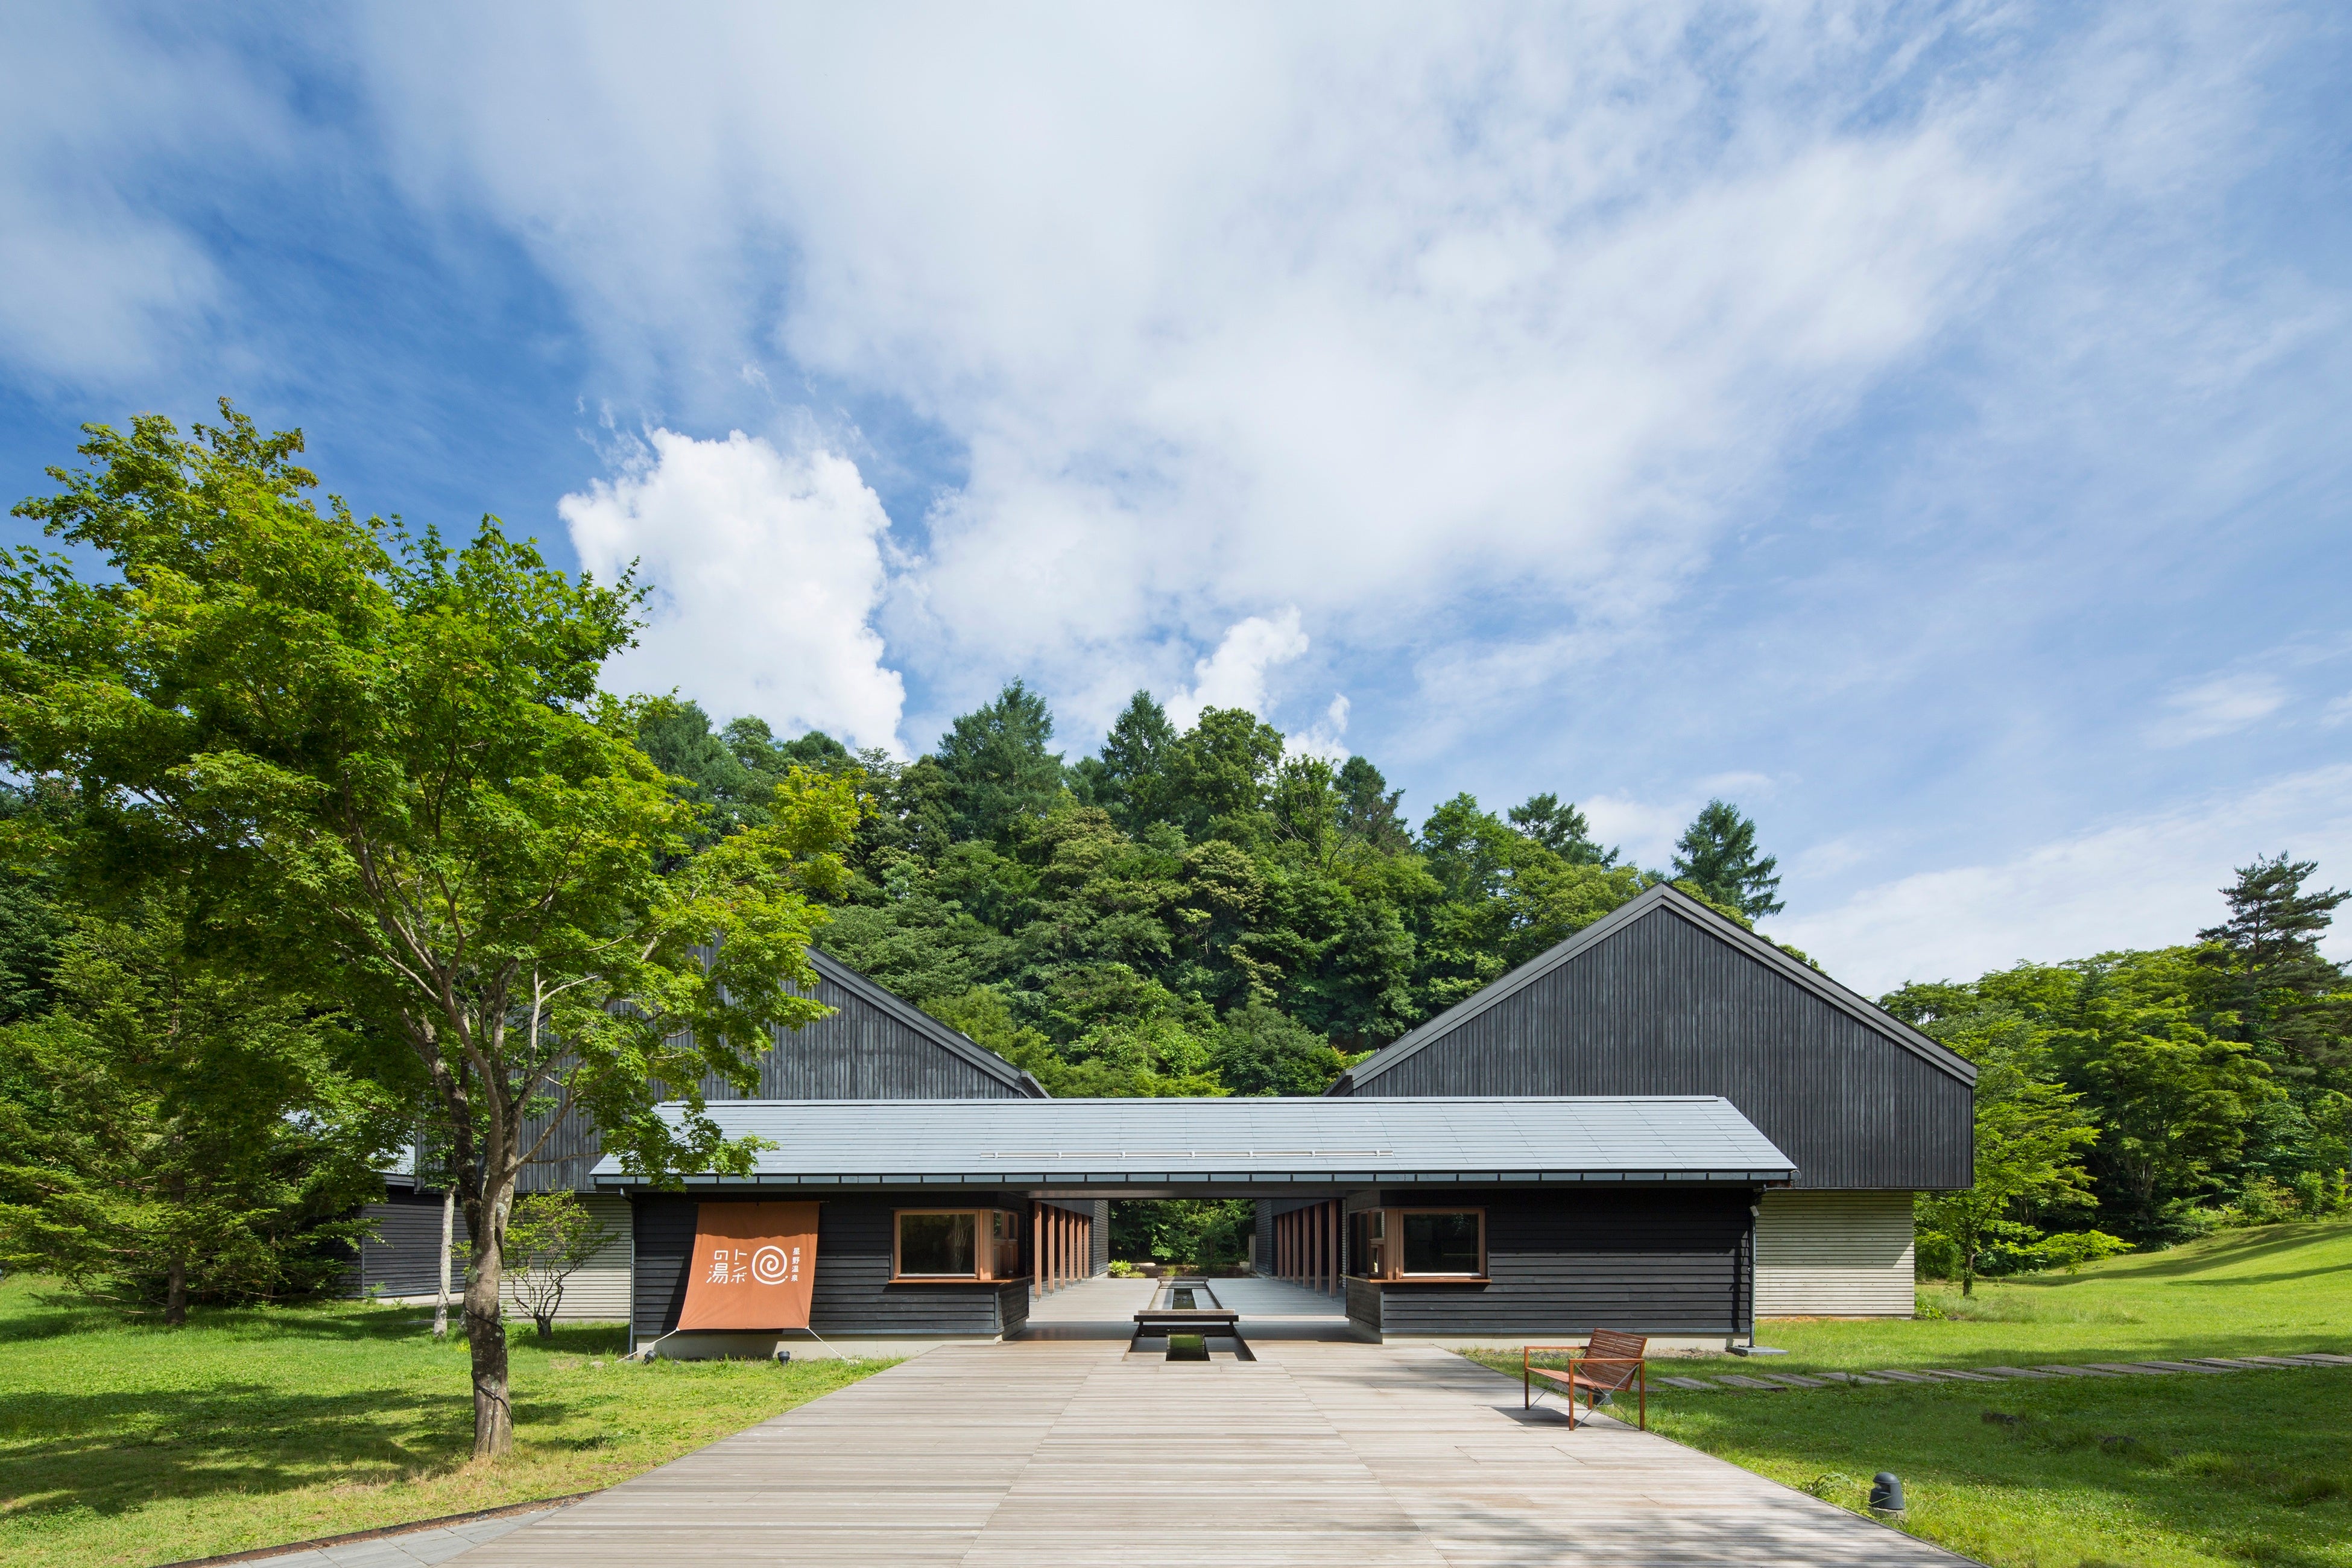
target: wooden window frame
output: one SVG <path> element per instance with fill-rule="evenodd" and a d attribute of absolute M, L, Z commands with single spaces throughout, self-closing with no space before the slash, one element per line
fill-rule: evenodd
<path fill-rule="evenodd" d="M 1386 1205 L 1355 1211 L 1349 1216 L 1365 1215 L 1380 1226 L 1383 1266 L 1380 1273 L 1365 1272 L 1354 1277 L 1386 1285 L 1491 1283 L 1486 1208 L 1483 1205 Z M 1477 1273 L 1405 1273 L 1403 1268 L 1403 1220 L 1407 1215 L 1426 1214 L 1475 1214 L 1477 1217 Z M 1369 1259 L 1350 1259 L 1367 1265 Z"/>
<path fill-rule="evenodd" d="M 1027 1278 L 1016 1268 L 1013 1273 L 1002 1275 L 995 1272 L 993 1215 L 1007 1215 L 1017 1244 L 1020 1216 L 1017 1212 L 989 1205 L 943 1205 L 892 1209 L 892 1284 L 959 1285 L 993 1285 Z M 908 1216 L 950 1215 L 971 1215 L 974 1226 L 973 1250 L 975 1272 L 968 1274 L 908 1274 L 903 1271 L 901 1220 Z"/>

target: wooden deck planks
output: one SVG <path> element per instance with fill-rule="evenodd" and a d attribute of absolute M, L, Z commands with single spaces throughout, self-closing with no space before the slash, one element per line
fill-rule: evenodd
<path fill-rule="evenodd" d="M 1260 1360 L 1178 1363 L 1129 1354 L 1121 1342 L 1068 1341 L 939 1349 L 478 1547 L 457 1560 L 467 1568 L 642 1568 L 652 1563 L 1053 1564 L 1080 1568 L 1176 1553 L 1191 1563 L 1380 1568 L 1389 1564 L 1490 1568 L 1574 1559 L 1694 1568 L 1790 1564 L 1950 1565 L 1962 1560 L 1701 1454 L 1604 1419 L 1571 1432 L 1556 1408 L 1521 1412 L 1518 1386 L 1436 1347 L 1286 1342 L 1255 1345 Z"/>

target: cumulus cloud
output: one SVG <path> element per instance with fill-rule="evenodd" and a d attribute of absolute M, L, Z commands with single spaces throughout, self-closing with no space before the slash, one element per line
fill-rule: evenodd
<path fill-rule="evenodd" d="M 1270 668 L 1293 661 L 1307 652 L 1310 642 L 1302 627 L 1300 612 L 1290 606 L 1271 619 L 1253 616 L 1231 626 L 1214 652 L 1195 663 L 1193 684 L 1172 692 L 1164 704 L 1168 715 L 1180 730 L 1192 728 L 1205 708 L 1242 709 L 1265 718 L 1267 707 L 1267 675 Z"/>
<path fill-rule="evenodd" d="M 2243 730 L 2277 710 L 2287 700 L 2286 690 L 2277 679 L 2266 674 L 2252 673 L 2211 678 L 2173 692 L 2165 701 L 2166 712 L 2148 728 L 2150 742 L 2162 746 L 2180 745 Z"/>
<path fill-rule="evenodd" d="M 1653 610 L 1706 552 L 1734 498 L 1968 307 L 1976 276 L 2045 209 L 2054 172 L 2016 120 L 2074 100 L 1984 76 L 1954 82 L 1916 116 L 1876 113 L 1880 74 L 1933 39 L 1862 34 L 1830 17 L 1767 27 L 1668 5 L 1603 13 L 1320 10 L 1063 16 L 1051 40 L 953 6 L 915 29 L 874 13 L 711 10 L 688 32 L 625 11 L 382 13 L 366 67 L 399 137 L 399 171 L 421 199 L 487 209 L 572 291 L 617 363 L 649 368 L 688 402 L 736 377 L 740 344 L 779 345 L 800 367 L 896 399 L 954 434 L 968 456 L 964 479 L 931 518 L 920 581 L 885 620 L 895 649 L 944 668 L 977 659 L 1082 686 L 1109 661 L 1146 666 L 1170 628 L 1195 637 L 1269 599 L 1348 616 L 1342 642 L 1385 645 L 1462 595 L 1496 590 L 1606 621 Z"/>
<path fill-rule="evenodd" d="M 2309 770 L 2243 794 L 2213 798 L 2047 843 L 2011 858 L 1912 875 L 1862 889 L 1833 910 L 1773 920 L 1770 933 L 1806 950 L 1847 984 L 1875 994 L 1910 979 L 1964 979 L 2023 960 L 2054 962 L 2116 949 L 2168 945 L 2189 940 L 2226 912 L 2220 889 L 2233 879 L 2233 868 L 2261 855 L 2285 851 L 2319 863 L 2322 879 L 2341 884 L 2352 871 L 2352 764 Z M 2339 926 L 2331 942 L 2336 957 L 2352 956 L 2352 932 Z"/>
<path fill-rule="evenodd" d="M 1321 717 L 1305 731 L 1286 735 L 1286 751 L 1290 755 L 1314 757 L 1334 764 L 1345 762 L 1350 752 L 1344 742 L 1351 705 L 1345 694 L 1336 694 Z"/>
<path fill-rule="evenodd" d="M 791 452 L 740 432 L 710 441 L 655 428 L 618 477 L 562 499 L 559 507 L 583 565 L 609 581 L 634 560 L 655 590 L 641 645 L 616 657 L 605 669 L 608 688 L 652 692 L 672 689 L 701 702 L 717 721 L 754 713 L 785 734 L 822 728 L 852 745 L 901 750 L 898 733 L 904 697 L 901 677 L 884 664 L 885 647 L 869 620 L 886 588 L 887 517 L 852 460 L 819 447 Z"/>

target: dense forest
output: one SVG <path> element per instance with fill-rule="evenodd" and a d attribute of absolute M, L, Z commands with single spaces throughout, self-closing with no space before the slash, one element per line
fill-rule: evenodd
<path fill-rule="evenodd" d="M 857 772 L 866 800 L 848 881 L 819 941 L 851 963 L 1032 1071 L 1056 1095 L 1318 1093 L 1345 1066 L 1622 904 L 1650 883 L 1671 878 L 1742 923 L 1780 910 L 1774 858 L 1759 853 L 1755 826 L 1727 802 L 1710 802 L 1684 834 L 1670 870 L 1637 870 L 1595 841 L 1577 807 L 1542 794 L 1498 816 L 1458 794 L 1413 826 L 1378 768 L 1362 755 L 1337 766 L 1286 752 L 1281 734 L 1246 711 L 1210 710 L 1181 734 L 1148 693 L 1138 693 L 1095 756 L 1064 760 L 1044 700 L 1019 683 L 954 723 L 933 752 L 905 766 L 813 734 L 780 744 L 757 719 L 716 732 L 691 703 L 665 710 L 644 727 L 640 743 L 711 811 L 712 832 L 741 818 L 792 765 Z M 2342 1212 L 2352 1084 L 2352 985 L 2318 948 L 2346 895 L 2306 887 L 2316 867 L 2281 856 L 2246 867 L 2226 891 L 2229 919 L 2178 947 L 2003 970 L 1968 983 L 1913 983 L 1880 1000 L 1889 1010 L 1979 1064 L 1979 1184 L 1975 1193 L 1922 1200 L 1922 1263 L 1942 1275 L 2011 1271 L 2196 1235 L 2217 1225 Z M 1120 1240 L 1161 1253 L 1229 1246 L 1241 1215 L 1209 1209 L 1122 1216 Z"/>
<path fill-rule="evenodd" d="M 780 743 L 758 719 L 736 720 L 718 734 L 692 703 L 664 709 L 639 731 L 647 752 L 709 809 L 712 834 L 755 816 L 774 783 L 795 765 L 855 773 L 864 805 L 845 887 L 818 940 L 845 962 L 1030 1070 L 1056 1096 L 1319 1093 L 1352 1057 L 1383 1044 L 1669 876 L 1741 921 L 1779 910 L 1773 858 L 1757 854 L 1754 826 L 1725 802 L 1711 803 L 1684 835 L 1671 871 L 1640 871 L 1595 841 L 1577 807 L 1541 794 L 1498 816 L 1465 794 L 1443 803 L 1414 830 L 1378 768 L 1360 755 L 1339 765 L 1286 752 L 1281 733 L 1246 710 L 1210 709 L 1181 734 L 1150 694 L 1138 692 L 1097 753 L 1070 763 L 1052 749 L 1054 721 L 1043 699 L 1016 680 L 992 703 L 957 719 L 932 752 L 903 766 L 875 752 L 854 758 L 823 733 Z"/>
<path fill-rule="evenodd" d="M 220 426 L 90 426 L 80 469 L 16 510 L 90 558 L 24 550 L 0 561 L 0 1259 L 162 1305 L 310 1289 L 331 1279 L 383 1155 L 425 1127 L 477 1234 L 509 1203 L 537 1127 L 566 1107 L 593 1113 L 609 1148 L 656 1178 L 751 1161 L 695 1103 L 664 1115 L 665 1087 L 722 1078 L 748 1089 L 769 1033 L 809 1019 L 813 942 L 1028 1069 L 1055 1095 L 1312 1094 L 1372 1050 L 1667 878 L 1742 922 L 1779 911 L 1777 868 L 1736 805 L 1709 802 L 1663 869 L 1630 866 L 1556 793 L 1494 813 L 1465 794 L 1412 814 L 1370 759 L 1303 756 L 1250 711 L 1207 709 L 1186 729 L 1139 692 L 1094 755 L 1066 758 L 1041 696 L 1016 680 L 908 763 L 739 717 L 718 731 L 692 703 L 601 692 L 604 662 L 634 637 L 642 587 L 565 574 L 487 521 L 467 546 L 310 500 L 299 432 L 265 435 L 225 403 Z M 2320 948 L 2345 894 L 2315 886 L 2315 867 L 2281 854 L 2239 871 L 2221 922 L 2168 947 L 1903 986 L 1884 1005 L 1979 1064 L 1977 1187 L 1920 1200 L 1922 1267 L 1966 1278 L 2174 1240 L 2214 1226 L 2342 1212 L 2352 1084 L 2352 985 Z M 1123 1247 L 1201 1260 L 1231 1246 L 1239 1211 L 1173 1205 L 1124 1216 Z M 485 1245 L 468 1259 L 469 1328 L 496 1321 L 501 1253 Z M 475 1342 L 477 1386 L 503 1386 L 503 1339 L 485 1328 Z"/>

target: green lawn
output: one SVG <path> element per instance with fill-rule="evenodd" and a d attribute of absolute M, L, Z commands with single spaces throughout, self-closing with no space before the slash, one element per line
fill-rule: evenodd
<path fill-rule="evenodd" d="M 511 1458 L 488 1467 L 470 1464 L 470 1399 L 463 1341 L 434 1344 L 425 1312 L 362 1304 L 194 1312 L 187 1329 L 173 1333 L 62 1295 L 51 1282 L 16 1277 L 0 1283 L 0 1566 L 71 1568 L 159 1563 L 586 1490 L 613 1483 L 851 1382 L 885 1363 L 621 1363 L 625 1335 L 617 1326 L 563 1329 L 543 1348 L 526 1321 L 512 1339 L 518 1441 Z"/>
<path fill-rule="evenodd" d="M 1912 1531 L 2000 1568 L 2167 1568 L 2255 1563 L 2352 1568 L 2352 1368 L 2106 1380 L 1838 1388 L 1766 1394 L 1653 1390 L 1653 1429 L 1859 1510 L 1874 1472 L 1890 1468 L 1905 1480 Z M 2352 1354 L 2352 1224 L 2314 1224 L 2232 1232 L 2166 1253 L 2117 1258 L 2080 1271 L 1979 1287 L 1975 1299 L 1926 1292 L 1947 1319 L 1885 1321 L 1769 1320 L 1759 1338 L 1792 1353 L 1748 1367 L 1727 1358 L 1688 1367 L 1692 1373 L 1957 1367 L 2323 1351 Z M 1475 1359 L 1517 1376 L 1516 1356 L 1479 1354 Z"/>

